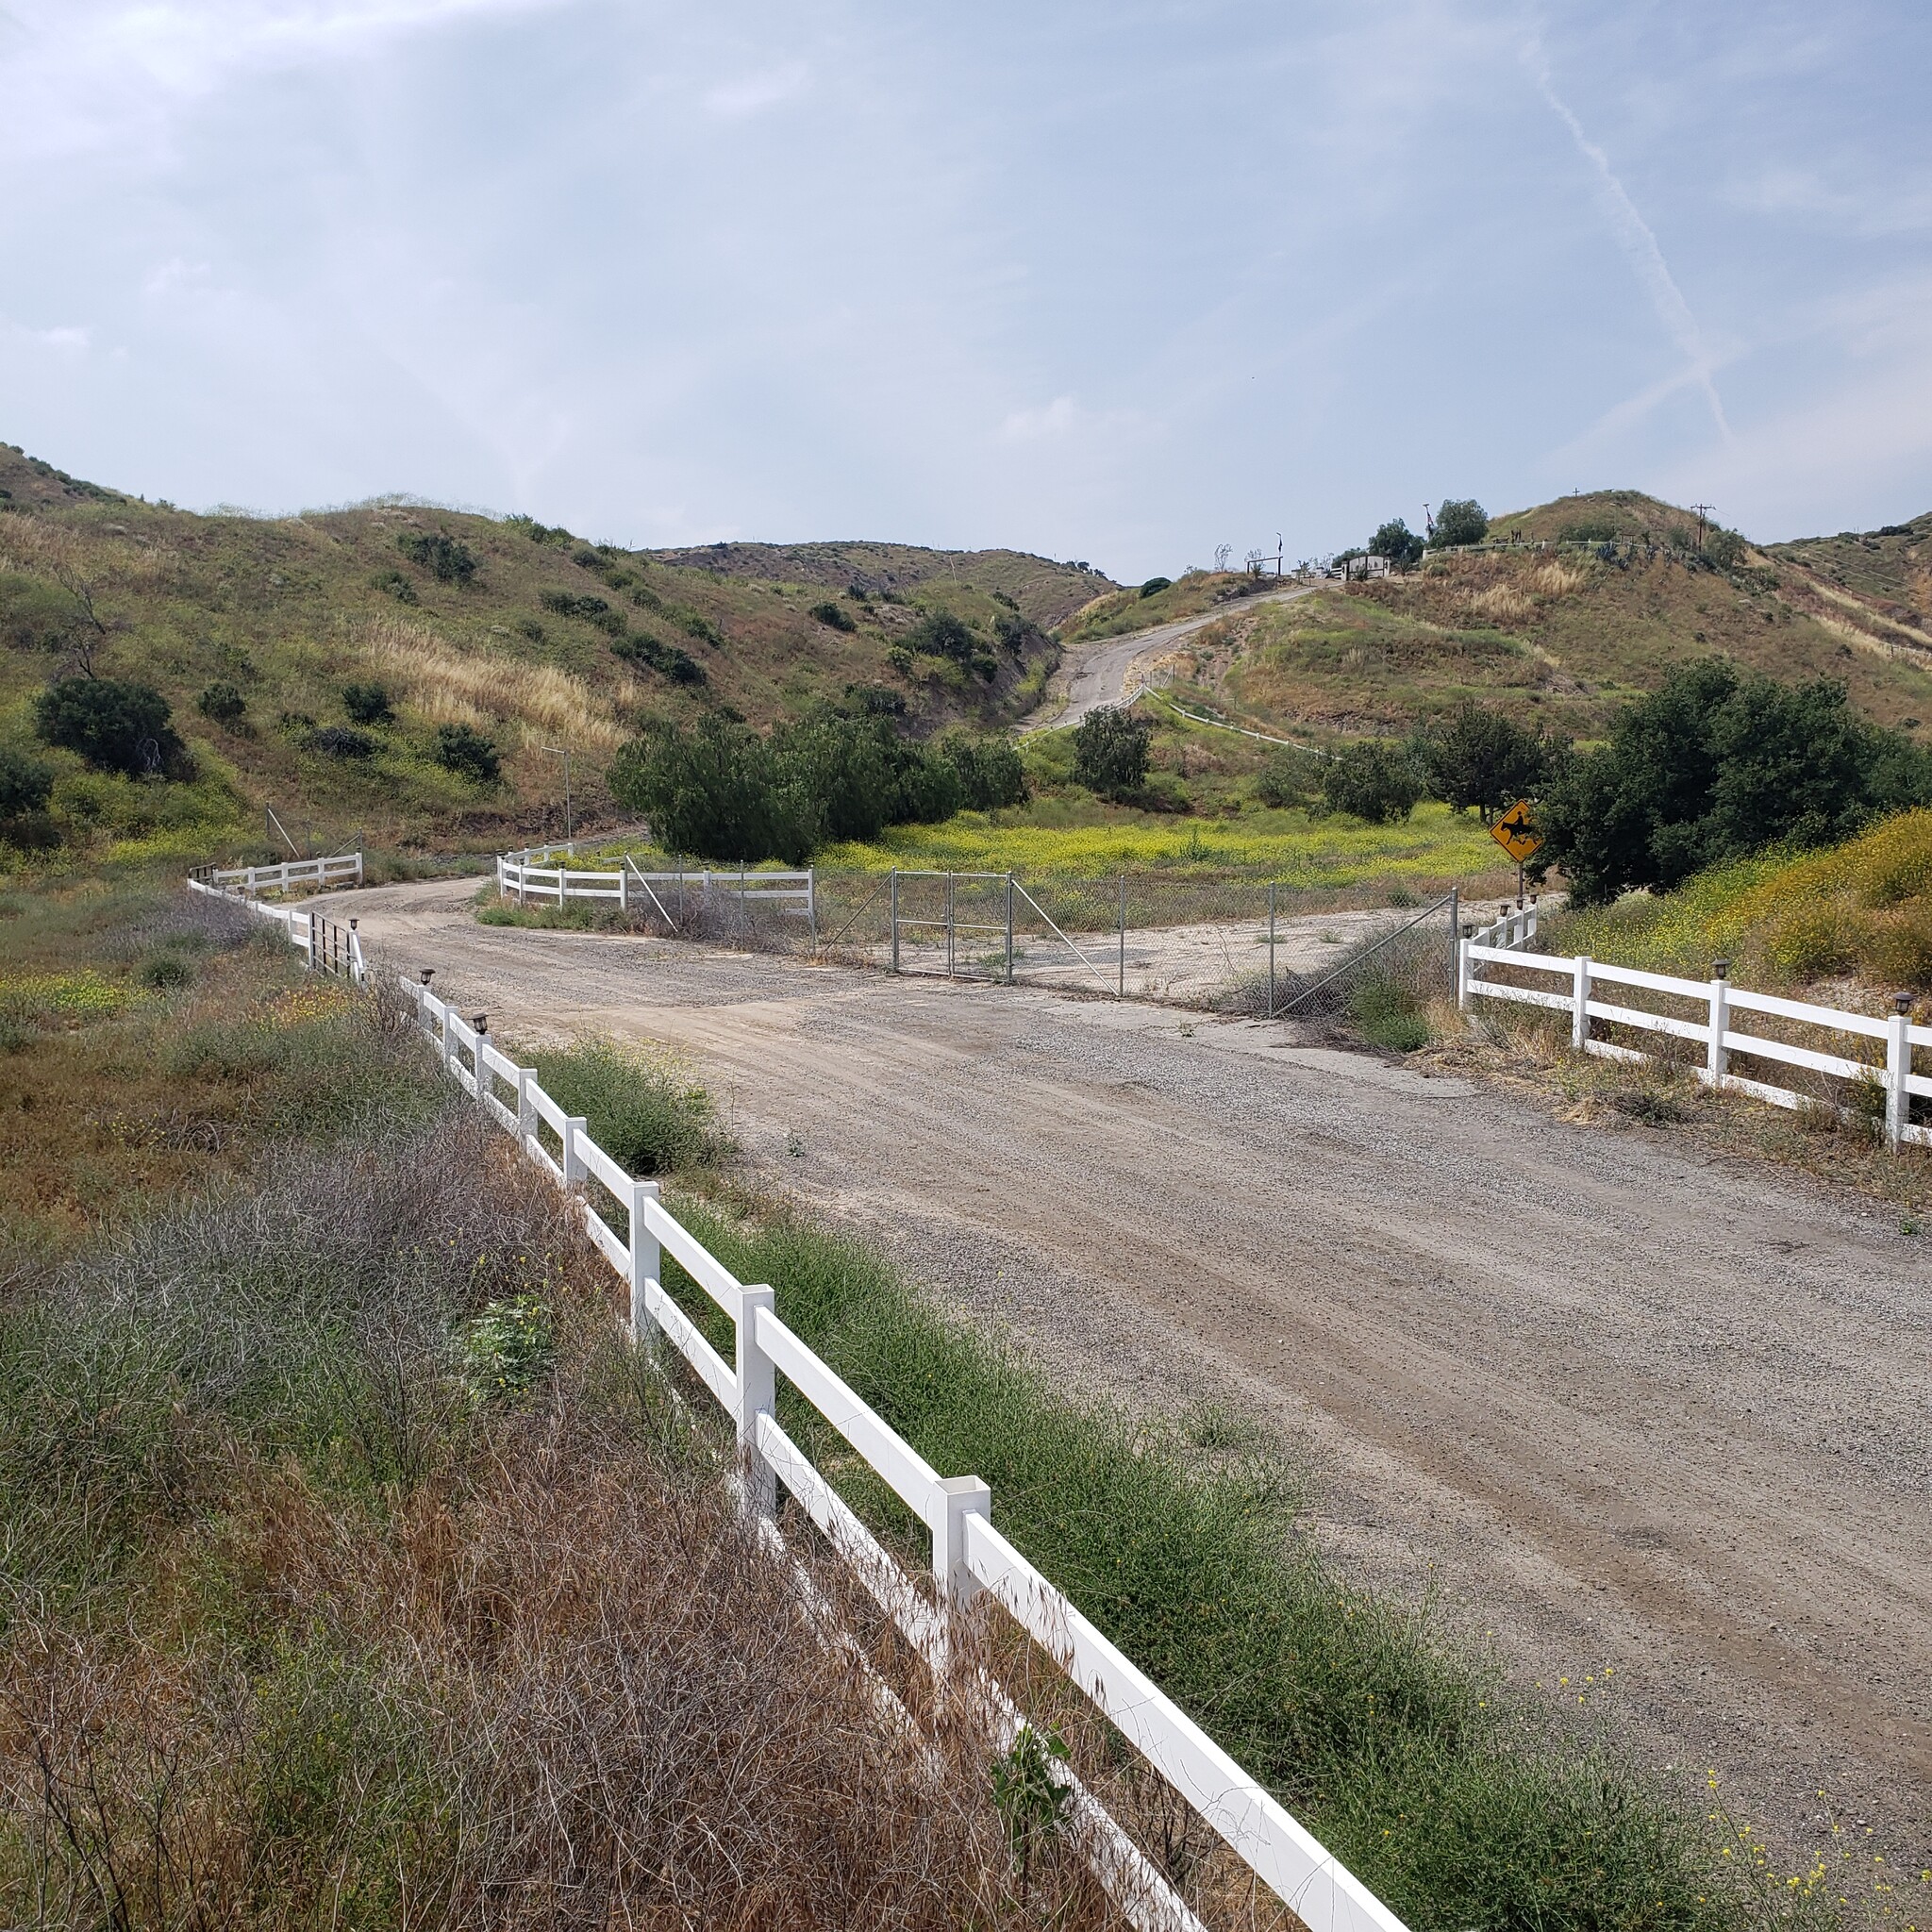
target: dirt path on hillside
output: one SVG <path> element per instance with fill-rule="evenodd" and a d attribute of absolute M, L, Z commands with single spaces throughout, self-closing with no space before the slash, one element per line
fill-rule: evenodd
<path fill-rule="evenodd" d="M 1699 1155 L 1657 1130 L 1566 1126 L 1495 1091 L 1290 1041 L 1283 1029 L 1021 988 L 962 987 L 629 939 L 476 926 L 470 881 L 374 890 L 337 900 L 396 968 L 437 967 L 437 984 L 514 1041 L 588 1030 L 676 1043 L 699 1063 L 753 1166 L 825 1211 L 875 1234 L 942 1297 L 1009 1324 L 1058 1368 L 1169 1410 L 1208 1396 L 1243 1408 L 1309 1446 L 1319 1535 L 1357 1577 L 1438 1591 L 1452 1617 L 1495 1636 L 1513 1670 L 1549 1684 L 1614 1670 L 1612 1706 L 1656 1762 L 1718 1770 L 1734 1804 L 1812 1843 L 1825 1789 L 1916 1871 L 1932 1856 L 1932 1245 L 1870 1202 L 1824 1196 L 1774 1169 Z"/>
<path fill-rule="evenodd" d="M 1098 643 L 1067 647 L 1061 669 L 1041 706 L 1015 727 L 1021 733 L 1076 725 L 1093 710 L 1119 703 L 1136 668 L 1169 650 L 1189 636 L 1229 615 L 1262 605 L 1291 601 L 1310 594 L 1310 586 L 1256 596 L 1214 608 L 1207 612 Z"/>

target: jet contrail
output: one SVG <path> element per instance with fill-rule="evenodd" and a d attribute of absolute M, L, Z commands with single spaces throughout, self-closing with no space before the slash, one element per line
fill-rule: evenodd
<path fill-rule="evenodd" d="M 1540 42 L 1532 41 L 1524 52 L 1545 100 L 1565 124 L 1578 151 L 1594 169 L 1605 207 L 1617 240 L 1663 325 L 1688 359 L 1693 376 L 1705 393 L 1717 426 L 1727 442 L 1733 439 L 1713 378 L 1713 362 L 1697 324 L 1662 255 L 1653 232 L 1612 169 L 1604 150 L 1590 140 L 1576 116 L 1555 91 Z"/>

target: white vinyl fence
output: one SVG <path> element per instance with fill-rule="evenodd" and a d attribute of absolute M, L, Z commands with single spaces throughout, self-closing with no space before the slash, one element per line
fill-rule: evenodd
<path fill-rule="evenodd" d="M 1467 1012 L 1477 998 L 1511 1002 L 1568 1014 L 1574 1050 L 1633 1062 L 1657 1056 L 1594 1034 L 1592 1022 L 1681 1041 L 1702 1049 L 1703 1063 L 1694 1070 L 1702 1083 L 1791 1109 L 1822 1105 L 1817 1095 L 1731 1072 L 1733 1057 L 1790 1066 L 1834 1080 L 1882 1088 L 1885 1133 L 1890 1145 L 1932 1145 L 1932 1127 L 1911 1124 L 1911 1098 L 1932 1096 L 1932 1078 L 1911 1071 L 1914 1048 L 1932 1048 L 1932 1027 L 1911 1022 L 1908 998 L 1901 994 L 1891 1016 L 1878 1018 L 1734 987 L 1722 961 L 1708 981 L 1687 979 L 1581 958 L 1547 956 L 1522 950 L 1535 931 L 1521 913 L 1457 943 L 1457 1005 Z M 1848 1043 L 1848 1050 L 1832 1053 L 1750 1029 L 1764 1018 L 1821 1030 Z M 1702 1010 L 1689 1016 L 1624 1004 L 1603 994 L 1625 988 L 1687 1003 Z M 1493 977 L 1501 967 L 1557 981 L 1560 991 Z"/>
<path fill-rule="evenodd" d="M 360 887 L 363 877 L 363 855 L 358 853 L 263 866 L 230 868 L 199 867 L 191 876 L 197 883 L 251 898 L 267 891 L 285 892 L 301 887 L 319 891 L 334 888 Z"/>
<path fill-rule="evenodd" d="M 595 869 L 535 862 L 531 854 L 499 856 L 495 865 L 499 895 L 525 908 L 532 903 L 561 907 L 573 901 L 613 903 L 621 911 L 655 912 L 676 930 L 727 908 L 769 904 L 780 912 L 805 918 L 816 933 L 816 883 L 814 871 L 684 871 L 645 873 L 626 853 L 617 862 Z M 545 861 L 555 856 L 554 847 L 541 855 Z"/>
<path fill-rule="evenodd" d="M 1402 1932 L 1401 1923 L 1042 1575 L 993 1525 L 991 1488 L 975 1476 L 943 1478 L 778 1318 L 770 1286 L 741 1284 L 662 1206 L 656 1182 L 632 1178 L 541 1086 L 536 1075 L 494 1048 L 482 1015 L 469 1022 L 431 991 L 425 981 L 401 980 L 447 1071 L 517 1141 L 525 1155 L 577 1196 L 587 1232 L 628 1288 L 630 1335 L 655 1356 L 667 1341 L 732 1418 L 740 1448 L 745 1503 L 776 1549 L 776 1492 L 782 1487 L 840 1552 L 916 1652 L 939 1674 L 948 1670 L 952 1617 L 985 1591 L 1006 1608 L 1263 1882 L 1314 1932 Z M 920 1589 L 852 1511 L 776 1420 L 775 1389 L 782 1375 L 924 1523 L 931 1538 L 931 1590 Z M 1071 1790 L 1072 1840 L 1133 1923 L 1150 1932 L 1200 1932 L 1199 1922 L 1176 1890 L 1074 1776 L 1059 1769 Z M 731 1355 L 716 1352 L 660 1284 L 661 1257 L 667 1250 L 733 1324 Z M 970 1686 L 998 1749 L 1010 1748 L 1024 1720 L 983 1670 Z"/>
<path fill-rule="evenodd" d="M 351 917 L 346 927 L 309 908 L 265 906 L 242 891 L 208 883 L 203 876 L 190 876 L 189 890 L 241 905 L 253 915 L 282 927 L 291 944 L 302 952 L 309 969 L 331 973 L 358 986 L 365 984 L 367 976 L 356 919 Z M 360 860 L 356 855 L 358 876 Z"/>

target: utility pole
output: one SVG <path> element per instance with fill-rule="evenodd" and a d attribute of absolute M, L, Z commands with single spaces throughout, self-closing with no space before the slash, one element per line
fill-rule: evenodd
<path fill-rule="evenodd" d="M 541 747 L 546 754 L 560 757 L 564 762 L 564 779 L 566 794 L 566 844 L 574 843 L 574 827 L 570 763 L 572 754 L 568 748 Z"/>
<path fill-rule="evenodd" d="M 1691 506 L 1698 515 L 1697 546 L 1700 552 L 1704 546 L 1707 525 L 1707 518 L 1714 514 L 1714 507 L 1707 504 L 1700 503 Z"/>

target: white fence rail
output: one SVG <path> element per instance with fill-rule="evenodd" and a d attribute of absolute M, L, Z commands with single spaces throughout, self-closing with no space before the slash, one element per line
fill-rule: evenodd
<path fill-rule="evenodd" d="M 1704 1084 L 1793 1110 L 1821 1104 L 1815 1095 L 1730 1071 L 1733 1057 L 1790 1065 L 1834 1079 L 1882 1087 L 1885 1134 L 1890 1145 L 1932 1145 L 1932 1127 L 1911 1124 L 1911 1098 L 1932 1098 L 1932 1078 L 1911 1071 L 1914 1048 L 1932 1048 L 1932 1027 L 1912 1023 L 1907 997 L 1900 995 L 1893 1015 L 1879 1018 L 1736 988 L 1722 962 L 1709 981 L 1687 979 L 1590 959 L 1536 954 L 1488 941 L 1507 921 L 1457 943 L 1457 1004 L 1465 1012 L 1478 997 L 1519 1004 L 1568 1014 L 1574 1050 L 1628 1061 L 1654 1058 L 1643 1049 L 1593 1036 L 1592 1022 L 1680 1040 L 1704 1050 L 1696 1074 Z M 1752 1016 L 1776 1018 L 1848 1039 L 1849 1052 L 1824 1052 L 1748 1028 Z M 1628 988 L 1696 1004 L 1703 1012 L 1691 1019 L 1604 998 L 1604 989 Z M 1561 991 L 1485 977 L 1484 967 L 1505 967 L 1556 980 Z"/>
<path fill-rule="evenodd" d="M 662 1206 L 656 1182 L 631 1178 L 536 1079 L 491 1043 L 483 1015 L 468 1022 L 425 983 L 401 980 L 448 1072 L 561 1186 L 577 1193 L 586 1229 L 628 1289 L 630 1334 L 654 1354 L 668 1341 L 734 1421 L 747 1507 L 769 1525 L 781 1486 L 826 1534 L 915 1650 L 938 1670 L 947 1663 L 950 1617 L 987 1591 L 1031 1634 L 1252 1871 L 1315 1932 L 1404 1932 L 1399 1921 L 992 1527 L 991 1489 L 976 1477 L 943 1478 L 779 1319 L 769 1286 L 741 1284 Z M 931 1537 L 931 1595 L 921 1590 L 850 1510 L 776 1421 L 775 1390 L 781 1374 L 917 1515 Z M 1131 1921 L 1148 1932 L 1200 1932 L 1200 1923 L 1175 1890 L 1072 1774 L 1072 1838 Z M 667 1250 L 732 1324 L 734 1338 L 729 1360 L 709 1344 L 658 1279 Z M 1024 1720 L 983 1672 L 975 1688 L 998 1746 L 1009 1745 Z M 600 1208 L 587 1181 L 614 1205 Z"/>
<path fill-rule="evenodd" d="M 208 883 L 204 878 L 192 876 L 187 883 L 192 891 L 237 904 L 258 918 L 281 926 L 291 944 L 303 953 L 306 964 L 312 970 L 327 972 L 358 986 L 366 984 L 366 969 L 356 919 L 351 918 L 346 927 L 312 909 L 266 906 L 242 892 Z"/>
<path fill-rule="evenodd" d="M 524 908 L 533 903 L 561 908 L 573 901 L 610 903 L 623 911 L 655 912 L 676 929 L 725 907 L 769 904 L 780 912 L 805 918 L 816 933 L 816 882 L 814 871 L 703 871 L 643 872 L 626 853 L 617 862 L 593 869 L 537 862 L 530 854 L 499 856 L 495 865 L 499 895 Z M 545 861 L 554 856 L 554 849 L 541 855 Z"/>
<path fill-rule="evenodd" d="M 301 887 L 316 891 L 361 885 L 363 877 L 363 855 L 359 852 L 274 865 L 232 868 L 200 868 L 192 876 L 194 882 L 250 898 L 268 891 L 285 892 Z"/>

